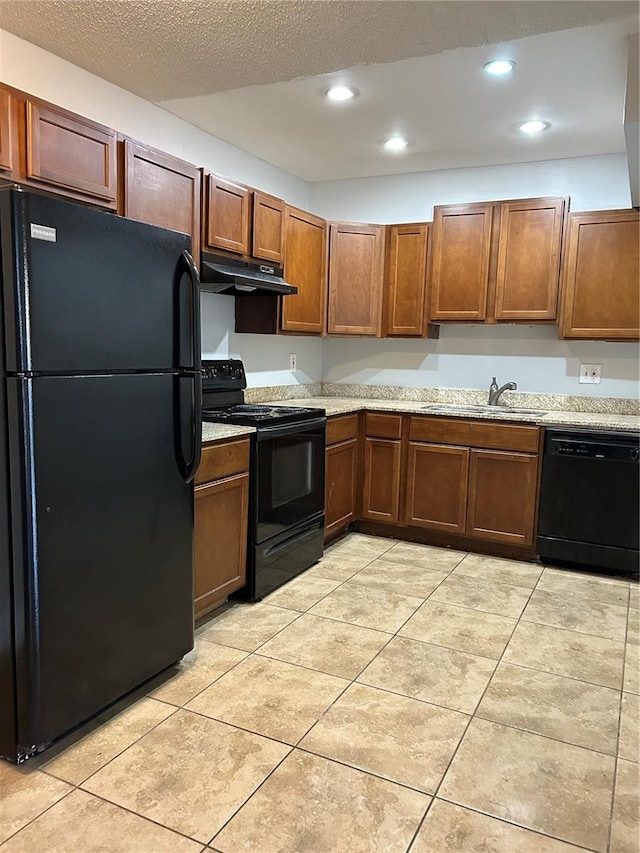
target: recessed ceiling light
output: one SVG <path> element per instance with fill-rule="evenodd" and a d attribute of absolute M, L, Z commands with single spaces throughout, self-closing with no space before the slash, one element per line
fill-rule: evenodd
<path fill-rule="evenodd" d="M 519 130 L 526 134 L 531 135 L 539 133 L 547 129 L 551 125 L 547 122 L 538 120 L 532 120 L 519 124 Z"/>
<path fill-rule="evenodd" d="M 334 101 L 345 101 L 353 98 L 355 94 L 355 90 L 348 86 L 344 85 L 337 85 L 328 89 L 326 93 L 327 98 Z"/>
<path fill-rule="evenodd" d="M 510 73 L 516 67 L 516 63 L 511 60 L 504 60 L 501 59 L 488 62 L 483 66 L 485 72 L 493 76 L 502 76 Z"/>
<path fill-rule="evenodd" d="M 408 143 L 407 139 L 402 136 L 394 136 L 387 139 L 384 143 L 384 147 L 388 150 L 394 152 L 398 152 L 403 150 L 407 147 Z"/>

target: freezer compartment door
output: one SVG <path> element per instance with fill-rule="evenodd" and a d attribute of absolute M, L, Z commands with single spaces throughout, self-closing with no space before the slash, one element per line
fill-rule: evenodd
<path fill-rule="evenodd" d="M 6 369 L 10 372 L 77 373 L 158 370 L 200 367 L 193 362 L 199 330 L 194 321 L 198 313 L 197 273 L 182 254 L 190 248 L 190 237 L 49 196 L 14 190 L 0 192 L 0 230 L 2 237 L 4 319 Z"/>
<path fill-rule="evenodd" d="M 169 375 L 123 375 L 105 377 L 9 379 L 12 510 L 18 736 L 21 747 L 42 747 L 183 656 L 193 646 L 193 487 L 185 483 L 179 468 L 172 415 L 176 378 Z"/>

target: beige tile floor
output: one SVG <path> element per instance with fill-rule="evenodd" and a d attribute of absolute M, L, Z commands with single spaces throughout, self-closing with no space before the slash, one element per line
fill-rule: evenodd
<path fill-rule="evenodd" d="M 174 669 L 25 768 L 0 763 L 0 853 L 241 853 L 564 853 L 639 853 L 639 587 L 625 581 L 353 534 L 327 551 L 320 563 L 258 605 L 233 605 L 198 626 L 195 650 Z"/>

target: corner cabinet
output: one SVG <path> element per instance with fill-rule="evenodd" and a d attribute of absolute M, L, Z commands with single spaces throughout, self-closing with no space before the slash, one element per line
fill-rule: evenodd
<path fill-rule="evenodd" d="M 562 238 L 567 198 L 555 197 L 435 207 L 432 240 L 433 250 L 430 318 L 435 322 L 516 322 L 553 322 L 557 317 L 557 308 Z"/>
<path fill-rule="evenodd" d="M 119 212 L 124 216 L 151 224 L 189 234 L 192 240 L 192 254 L 197 265 L 199 261 L 200 241 L 200 214 L 201 174 L 197 167 L 157 150 L 128 139 L 121 141 L 121 167 L 123 178 Z"/>
<path fill-rule="evenodd" d="M 600 211 L 570 214 L 564 264 L 561 336 L 566 339 L 603 339 L 636 340 L 640 337 L 640 313 L 638 285 L 640 277 L 639 249 L 640 241 L 640 212 L 631 210 Z"/>
<path fill-rule="evenodd" d="M 359 416 L 355 414 L 327 418 L 327 424 L 325 478 L 325 539 L 329 539 L 346 528 L 357 516 L 358 508 L 357 504 L 359 476 Z"/>
<path fill-rule="evenodd" d="M 402 416 L 393 414 L 367 413 L 365 417 L 365 433 L 363 453 L 363 486 L 361 515 L 362 519 L 390 524 L 400 524 L 400 488 L 402 472 Z"/>
<path fill-rule="evenodd" d="M 194 496 L 195 504 L 194 516 L 195 540 L 194 569 L 194 610 L 196 618 L 219 606 L 229 595 L 246 584 L 246 568 L 249 480 L 249 439 L 211 445 L 204 448 L 200 467 L 196 476 Z"/>
<path fill-rule="evenodd" d="M 388 225 L 387 238 L 387 261 L 383 333 L 389 337 L 424 337 L 426 332 L 426 307 L 427 289 L 426 274 L 428 243 L 430 230 L 429 224 L 424 223 Z"/>
<path fill-rule="evenodd" d="M 289 295 L 282 298 L 281 327 L 282 331 L 319 335 L 324 333 L 326 326 L 326 281 L 327 259 L 327 225 L 325 220 L 293 207 L 287 206 L 285 216 L 285 243 L 286 247 L 284 271 L 286 281 L 299 289 L 296 295 Z"/>
<path fill-rule="evenodd" d="M 328 333 L 338 335 L 380 336 L 384 274 L 384 226 L 346 223 L 334 223 L 330 225 Z"/>

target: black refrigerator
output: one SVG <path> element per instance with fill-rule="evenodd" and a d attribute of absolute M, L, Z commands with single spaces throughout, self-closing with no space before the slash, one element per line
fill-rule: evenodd
<path fill-rule="evenodd" d="M 1 288 L 0 340 L 2 347 L 0 462 L 0 755 L 20 763 L 179 659 L 193 647 L 193 477 L 199 461 L 201 438 L 201 386 L 198 276 L 189 253 L 190 237 L 14 186 L 0 188 Z"/>

